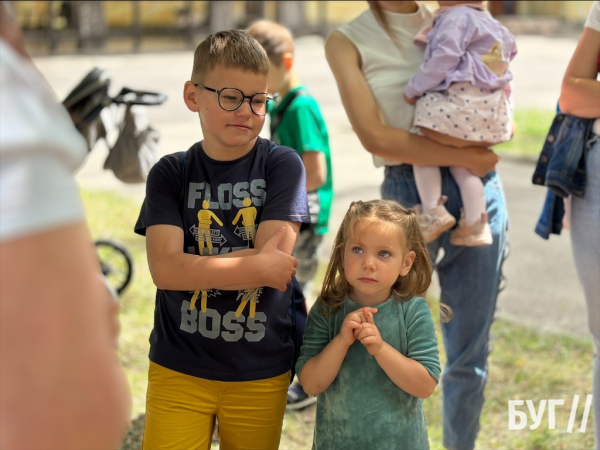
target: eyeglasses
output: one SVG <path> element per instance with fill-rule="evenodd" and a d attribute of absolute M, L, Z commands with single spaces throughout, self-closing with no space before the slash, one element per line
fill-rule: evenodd
<path fill-rule="evenodd" d="M 246 96 L 242 91 L 236 88 L 225 88 L 218 90 L 210 88 L 200 84 L 194 83 L 195 86 L 205 89 L 205 90 L 217 93 L 219 106 L 226 111 L 234 111 L 240 108 L 245 99 L 249 99 L 250 108 L 254 114 L 261 116 L 265 116 L 267 112 L 267 103 L 274 99 L 266 93 L 256 93 L 250 96 Z"/>

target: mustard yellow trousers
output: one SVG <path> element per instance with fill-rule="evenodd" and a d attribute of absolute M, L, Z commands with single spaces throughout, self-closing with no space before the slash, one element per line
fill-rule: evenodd
<path fill-rule="evenodd" d="M 142 450 L 206 450 L 210 448 L 216 417 L 218 421 L 218 432 L 221 450 L 276 450 L 279 445 L 290 377 L 289 372 L 273 378 L 243 382 L 225 382 L 209 380 L 186 375 L 150 362 L 149 379 L 146 402 L 146 422 Z"/>

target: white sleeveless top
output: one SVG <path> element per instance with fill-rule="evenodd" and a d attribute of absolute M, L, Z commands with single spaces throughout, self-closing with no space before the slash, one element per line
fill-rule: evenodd
<path fill-rule="evenodd" d="M 4 41 L 0 38 L 0 53 L 1 57 L 0 72 L 0 106 L 0 242 L 5 241 L 83 220 L 85 212 L 73 174 L 87 154 L 85 139 L 77 131 L 65 108 L 59 103 L 48 84 L 30 62 L 26 60 Z"/>
<path fill-rule="evenodd" d="M 387 125 L 409 131 L 412 125 L 414 112 L 414 106 L 406 103 L 403 98 L 405 86 L 415 73 L 423 62 L 423 52 L 413 42 L 413 38 L 420 29 L 431 23 L 433 16 L 431 11 L 419 3 L 418 11 L 411 14 L 401 14 L 384 11 L 388 22 L 392 31 L 397 38 L 397 46 L 380 24 L 370 9 L 364 12 L 357 19 L 337 29 L 343 34 L 354 44 L 360 54 L 362 71 L 370 88 L 384 115 Z M 375 166 L 380 167 L 384 165 L 400 165 L 400 162 L 373 156 Z"/>

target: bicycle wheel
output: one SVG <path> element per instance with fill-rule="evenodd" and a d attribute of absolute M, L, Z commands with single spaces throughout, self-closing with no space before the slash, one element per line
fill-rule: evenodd
<path fill-rule="evenodd" d="M 98 240 L 95 243 L 103 274 L 109 283 L 116 291 L 119 295 L 125 289 L 131 280 L 133 269 L 133 264 L 131 256 L 126 248 L 121 244 L 111 240 Z"/>

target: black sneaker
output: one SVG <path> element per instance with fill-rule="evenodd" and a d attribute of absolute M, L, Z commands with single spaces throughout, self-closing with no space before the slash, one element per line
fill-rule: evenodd
<path fill-rule="evenodd" d="M 316 403 L 317 399 L 315 396 L 310 396 L 305 392 L 300 384 L 294 383 L 288 388 L 286 409 L 291 410 L 299 410 Z"/>

